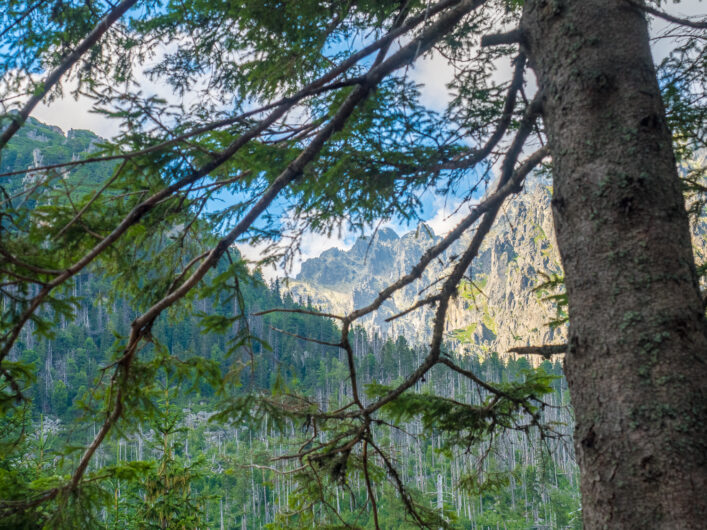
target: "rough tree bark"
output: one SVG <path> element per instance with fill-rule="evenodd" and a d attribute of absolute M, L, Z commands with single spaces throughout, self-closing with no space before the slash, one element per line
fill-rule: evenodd
<path fill-rule="evenodd" d="M 569 349 L 564 366 L 576 415 L 575 444 L 582 476 L 581 487 L 585 528 L 637 529 L 650 528 L 704 528 L 707 511 L 707 325 L 698 286 L 686 212 L 651 54 L 645 17 L 637 8 L 618 0 L 526 0 L 522 20 L 522 43 L 544 93 L 544 119 L 554 163 L 553 213 L 558 244 L 566 276 L 570 316 Z"/>

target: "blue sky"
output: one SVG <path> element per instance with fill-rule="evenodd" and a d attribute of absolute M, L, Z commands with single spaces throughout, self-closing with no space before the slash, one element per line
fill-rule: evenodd
<path fill-rule="evenodd" d="M 102 116 L 86 112 L 87 106 L 82 100 L 76 101 L 67 92 L 63 99 L 55 101 L 48 105 L 40 105 L 33 115 L 44 122 L 57 125 L 66 130 L 73 128 L 82 129 L 89 129 L 104 137 L 109 137 L 117 131 L 116 125 Z M 452 78 L 453 71 L 442 57 L 436 56 L 431 59 L 418 60 L 409 73 L 411 79 L 424 84 L 421 101 L 431 108 L 438 110 L 444 107 L 447 97 L 446 83 Z M 707 11 L 707 2 L 700 0 L 683 0 L 677 4 L 672 1 L 662 3 L 662 9 L 677 16 L 704 16 Z M 656 41 L 652 47 L 657 61 L 664 57 L 671 46 L 668 41 Z M 657 37 L 668 25 L 661 20 L 653 19 L 652 24 L 652 34 Z M 141 82 L 145 92 L 161 93 L 161 87 L 143 78 Z M 504 66 L 497 74 L 503 77 L 509 73 Z"/>
<path fill-rule="evenodd" d="M 109 137 L 117 132 L 117 124 L 100 115 L 92 113 L 87 110 L 90 106 L 87 101 L 81 99 L 75 100 L 70 94 L 70 90 L 65 90 L 65 96 L 48 104 L 41 104 L 32 115 L 38 119 L 53 125 L 57 125 L 66 131 L 70 129 L 89 129 L 104 137 Z M 434 110 L 443 110 L 449 98 L 446 85 L 454 74 L 453 70 L 441 56 L 436 55 L 430 58 L 419 59 L 409 70 L 407 75 L 411 80 L 421 84 L 421 99 L 423 104 Z M 453 197 L 446 199 L 440 198 L 430 191 L 421 196 L 423 204 L 422 216 L 431 226 L 436 233 L 443 233 L 453 227 L 457 218 L 466 212 L 466 207 L 456 215 L 451 215 L 459 204 L 459 200 Z M 349 248 L 359 235 L 345 230 L 341 234 L 328 238 L 314 234 L 305 235 L 302 247 L 303 254 L 302 259 L 318 255 L 327 248 L 336 247 L 344 249 Z M 683 0 L 680 4 L 666 3 L 661 7 L 669 12 L 678 16 L 705 15 L 705 3 L 701 0 Z M 660 61 L 671 47 L 669 40 L 656 40 L 653 45 L 653 51 L 656 61 Z M 142 91 L 147 94 L 161 94 L 163 87 L 151 82 L 145 75 L 140 80 Z M 653 19 L 651 28 L 653 36 L 660 35 L 668 25 L 660 19 Z M 496 73 L 497 79 L 508 79 L 510 72 L 510 64 L 500 63 Z M 402 225 L 393 222 L 384 224 L 401 234 L 415 227 Z M 254 258 L 258 257 L 259 249 L 241 248 L 244 253 Z M 290 273 L 295 275 L 299 268 L 298 263 Z M 275 206 L 273 211 L 277 212 L 278 208 L 285 214 L 282 206 Z M 186 95 L 187 103 L 190 97 L 198 97 L 198 94 Z M 267 275 L 271 276 L 277 273 L 266 271 Z"/>

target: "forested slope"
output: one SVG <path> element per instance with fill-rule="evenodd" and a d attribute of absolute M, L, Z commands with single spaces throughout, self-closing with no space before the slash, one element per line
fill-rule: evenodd
<path fill-rule="evenodd" d="M 332 513 L 320 508 L 307 513 L 310 497 L 296 478 L 297 463 L 272 459 L 290 454 L 310 437 L 301 424 L 279 417 L 274 409 L 261 408 L 250 418 L 229 415 L 229 401 L 261 396 L 285 401 L 290 393 L 303 393 L 332 410 L 351 397 L 343 352 L 274 331 L 273 327 L 320 340 L 332 339 L 336 332 L 332 322 L 304 315 L 274 314 L 250 319 L 252 331 L 266 339 L 270 347 L 254 346 L 254 364 L 243 354 L 238 386 L 219 396 L 211 385 L 181 380 L 173 370 L 160 371 L 153 399 L 154 413 L 133 431 L 112 438 L 98 453 L 91 470 L 122 465 L 121 478 L 103 484 L 114 498 L 107 509 L 97 500 L 95 516 L 101 524 L 140 527 L 150 522 L 168 527 L 261 528 L 269 523 L 275 526 L 337 523 Z M 444 448 L 443 436 L 425 428 L 420 418 L 407 422 L 402 430 L 379 425 L 380 441 L 395 458 L 402 479 L 416 491 L 421 502 L 443 510 L 462 528 L 495 528 L 497 522 L 507 528 L 549 527 L 558 529 L 579 525 L 577 472 L 570 440 L 572 418 L 560 364 L 546 362 L 540 368 L 557 377 L 542 418 L 566 438 L 540 440 L 535 432 L 512 431 L 471 448 L 468 453 Z M 74 460 L 71 452 L 61 457 L 66 443 L 81 445 L 90 441 L 97 422 L 91 420 L 89 388 L 101 377 L 101 368 L 112 361 L 105 356 L 115 338 L 111 331 L 132 314 L 125 302 L 106 303 L 100 283 L 85 277 L 76 294 L 90 292 L 97 305 L 80 309 L 78 323 L 66 323 L 53 340 L 21 341 L 17 354 L 20 360 L 41 364 L 40 377 L 32 391 L 33 404 L 21 421 L 4 431 L 3 444 L 19 439 L 24 428 L 23 449 L 2 460 L 4 488 L 9 486 L 16 472 L 39 478 L 59 475 Z M 402 338 L 384 340 L 359 329 L 355 337 L 357 367 L 363 381 L 387 386 L 402 379 L 422 353 Z M 200 357 L 228 370 L 231 366 L 228 335 L 202 334 L 196 318 L 174 319 L 155 328 L 155 338 L 176 358 Z M 361 473 L 354 470 L 345 493 L 327 487 L 327 499 L 347 522 L 365 527 L 373 525 Z M 483 360 L 474 355 L 456 359 L 461 367 L 482 375 L 488 382 L 506 382 L 523 378 L 530 365 L 525 358 L 502 360 L 494 353 Z M 480 405 L 485 398 L 461 376 L 436 369 L 414 391 Z M 378 506 L 383 528 L 411 528 L 400 516 L 403 510 L 392 487 L 384 483 Z M 302 307 L 266 286 L 245 287 L 248 307 Z M 206 314 L 213 314 L 215 308 L 207 301 L 201 306 Z M 225 410 L 218 420 L 213 414 Z"/>
<path fill-rule="evenodd" d="M 319 309 L 307 294 L 285 289 L 279 280 L 268 286 L 258 273 L 247 275 L 234 248 L 231 266 L 221 266 L 213 275 L 233 276 L 232 292 L 213 291 L 209 286 L 153 325 L 151 345 L 147 348 L 136 412 L 100 447 L 89 468 L 95 489 L 71 509 L 58 512 L 63 519 L 36 520 L 7 510 L 0 522 L 2 528 L 71 527 L 88 522 L 93 527 L 227 528 L 304 527 L 346 524 L 368 528 L 374 525 L 362 473 L 354 461 L 337 475 L 322 467 L 321 484 L 313 485 L 298 471 L 300 463 L 287 457 L 317 440 L 310 423 L 282 415 L 282 406 L 299 406 L 308 399 L 330 411 L 352 399 L 344 350 L 327 344 L 336 342 L 340 333 L 334 321 L 299 312 Z M 580 518 L 577 476 L 570 440 L 572 418 L 560 364 L 546 362 L 534 373 L 527 358 L 501 358 L 489 348 L 480 349 L 469 333 L 467 354 L 454 357 L 459 366 L 501 386 L 533 377 L 552 390 L 539 413 L 548 428 L 542 440 L 535 429 L 510 430 L 497 437 L 493 431 L 464 450 L 449 444 L 443 433 L 428 428 L 422 415 L 405 416 L 395 411 L 375 426 L 377 438 L 421 506 L 440 513 L 454 526 L 478 528 L 578 527 Z M 105 368 L 115 362 L 124 331 L 138 312 L 120 276 L 99 266 L 77 276 L 68 294 L 74 319 L 57 314 L 53 331 L 41 327 L 41 321 L 27 323 L 8 360 L 37 368 L 37 379 L 26 391 L 28 405 L 2 418 L 0 485 L 4 497 L 21 501 L 66 478 L 103 419 L 100 411 L 108 384 Z M 406 338 L 373 328 L 354 328 L 351 339 L 357 371 L 369 394 L 402 381 L 425 352 Z M 2 172 L 11 172 L 88 156 L 100 139 L 86 130 L 67 133 L 32 120 L 9 144 L 14 157 L 3 157 Z M 458 373 L 434 368 L 425 381 L 410 390 L 422 396 L 447 398 L 482 407 L 490 397 Z M 53 193 L 65 186 L 84 186 L 88 194 L 100 178 L 81 169 L 57 174 L 32 172 L 4 178 L 5 191 L 21 201 L 22 191 L 37 186 Z M 383 479 L 389 473 L 380 461 L 372 472 L 379 492 L 378 507 L 382 528 L 409 528 L 400 499 L 391 483 Z M 134 288 L 152 289 L 148 275 Z M 372 264 L 384 268 L 391 265 L 378 257 Z M 321 283 L 338 281 L 319 272 Z M 449 335 L 457 346 L 464 337 Z M 277 307 L 287 312 L 260 313 Z M 491 249 L 485 261 L 498 259 Z M 303 270 L 314 269 L 316 259 Z"/>

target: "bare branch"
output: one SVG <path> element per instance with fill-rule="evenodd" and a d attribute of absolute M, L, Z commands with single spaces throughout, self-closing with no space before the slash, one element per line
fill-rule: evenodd
<path fill-rule="evenodd" d="M 392 316 L 385 319 L 385 322 L 390 322 L 403 316 L 421 307 L 432 304 L 436 302 L 440 299 L 440 295 L 437 294 L 418 301 L 411 306 L 404 310 Z"/>
<path fill-rule="evenodd" d="M 175 278 L 170 284 L 168 291 L 172 290 L 186 275 L 191 268 L 199 261 L 205 258 L 209 253 L 209 251 L 205 251 L 191 259 L 184 267 L 182 271 Z"/>
<path fill-rule="evenodd" d="M 568 344 L 560 344 L 558 345 L 545 345 L 537 346 L 515 347 L 508 350 L 509 353 L 513 353 L 525 355 L 539 355 L 546 359 L 550 359 L 554 355 L 565 354 L 568 350 Z"/>
<path fill-rule="evenodd" d="M 514 44 L 520 43 L 521 37 L 521 31 L 517 27 L 516 29 L 503 33 L 484 35 L 481 39 L 480 45 L 483 47 Z"/>
<path fill-rule="evenodd" d="M 654 16 L 678 25 L 699 29 L 707 29 L 707 18 L 698 19 L 682 18 L 674 16 L 636 0 L 625 0 L 631 5 Z"/>
<path fill-rule="evenodd" d="M 369 475 L 368 466 L 368 440 L 364 438 L 363 445 L 362 459 L 363 461 L 363 468 L 368 496 L 371 502 L 374 519 L 375 530 L 379 530 L 380 528 L 378 517 L 378 511 L 375 497 L 375 493 L 373 489 Z"/>
<path fill-rule="evenodd" d="M 371 440 L 368 440 L 370 444 L 379 455 L 383 461 L 388 471 L 388 474 L 392 477 L 396 487 L 409 513 L 414 519 L 420 527 L 429 527 L 420 516 L 414 506 L 412 499 L 395 467 L 386 454 Z"/>
<path fill-rule="evenodd" d="M 295 338 L 314 343 L 326 346 L 329 346 L 338 348 L 342 347 L 341 343 L 333 343 L 301 335 L 284 330 L 270 325 L 269 327 L 275 331 Z"/>

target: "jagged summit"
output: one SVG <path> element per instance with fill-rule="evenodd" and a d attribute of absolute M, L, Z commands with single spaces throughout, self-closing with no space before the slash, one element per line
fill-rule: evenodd
<path fill-rule="evenodd" d="M 386 242 L 398 240 L 400 237 L 396 231 L 391 228 L 387 227 L 381 227 L 377 232 L 375 236 L 378 239 L 382 242 Z"/>
<path fill-rule="evenodd" d="M 337 248 L 332 248 L 325 251 L 318 257 L 307 260 L 302 265 L 301 271 L 296 277 L 296 281 L 310 285 L 328 288 L 341 292 L 353 292 L 355 286 L 359 284 L 362 276 L 375 277 L 383 273 L 385 269 L 394 258 L 395 249 L 401 239 L 399 235 L 391 228 L 381 228 L 372 236 L 360 236 L 348 252 Z"/>
<path fill-rule="evenodd" d="M 543 280 L 539 273 L 560 272 L 559 258 L 554 249 L 549 203 L 550 195 L 548 187 L 539 183 L 530 187 L 510 204 L 483 246 L 469 274 L 478 290 L 473 297 L 457 296 L 449 310 L 447 329 L 450 337 L 463 337 L 466 342 L 462 349 L 495 350 L 502 354 L 512 346 L 558 340 L 557 333 L 545 325 L 553 318 L 553 310 L 532 288 Z M 410 271 L 430 245 L 440 238 L 428 224 L 420 223 L 417 228 L 400 236 L 391 229 L 380 229 L 373 239 L 361 238 L 349 250 L 331 249 L 303 263 L 300 274 L 290 284 L 290 290 L 297 296 L 309 297 L 314 303 L 340 315 L 369 303 L 391 282 Z M 398 292 L 363 323 L 369 329 L 392 335 L 402 334 L 414 342 L 428 342 L 434 314 L 432 308 L 419 309 L 389 323 L 385 319 L 411 306 L 419 297 L 421 291 L 431 285 L 437 285 L 446 272 L 445 265 L 449 257 L 460 254 L 472 235 L 468 234 L 443 254 L 443 263 L 433 262 L 419 279 Z M 424 294 L 433 294 L 434 286 Z"/>
<path fill-rule="evenodd" d="M 539 177 L 530 180 L 522 193 L 509 202 L 486 239 L 467 276 L 473 279 L 473 286 L 452 301 L 448 312 L 447 327 L 448 337 L 460 339 L 455 343 L 460 350 L 480 353 L 496 351 L 502 356 L 514 346 L 558 343 L 564 341 L 565 327 L 553 329 L 547 324 L 556 318 L 555 307 L 543 298 L 552 293 L 535 290 L 549 275 L 561 273 L 560 259 L 555 246 L 550 205 L 551 191 L 547 180 Z M 331 249 L 303 263 L 301 272 L 289 287 L 294 296 L 309 297 L 316 305 L 337 314 L 344 314 L 369 303 L 389 284 L 412 269 L 425 251 L 439 238 L 428 225 L 421 223 L 417 228 L 399 236 L 391 229 L 381 229 L 372 240 L 361 237 L 350 250 Z M 461 253 L 470 241 L 473 230 L 448 249 L 442 256 L 443 264 L 436 260 L 431 263 L 420 279 L 399 291 L 376 312 L 361 322 L 369 329 L 394 336 L 401 334 L 413 342 L 424 343 L 429 341 L 434 313 L 432 308 L 419 309 L 389 323 L 386 319 L 408 308 L 418 300 L 423 289 L 426 296 L 432 294 L 448 270 L 445 264 L 450 257 Z M 694 249 L 699 261 L 707 260 L 706 223 L 701 222 L 693 227 Z"/>
<path fill-rule="evenodd" d="M 434 239 L 437 237 L 433 228 L 427 223 L 421 222 L 414 231 L 413 230 L 404 235 L 408 237 Z"/>

